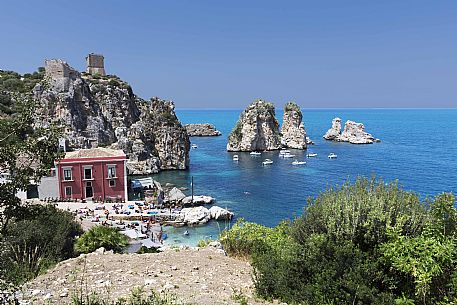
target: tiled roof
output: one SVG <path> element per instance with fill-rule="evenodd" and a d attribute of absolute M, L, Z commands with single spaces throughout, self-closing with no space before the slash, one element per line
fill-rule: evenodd
<path fill-rule="evenodd" d="M 111 148 L 97 147 L 99 148 L 86 149 L 82 149 L 66 153 L 64 159 L 90 158 L 111 157 L 125 157 L 125 153 L 121 150 L 109 149 Z"/>

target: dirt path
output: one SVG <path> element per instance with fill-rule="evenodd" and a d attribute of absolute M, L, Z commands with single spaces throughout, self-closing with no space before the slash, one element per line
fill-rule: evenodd
<path fill-rule="evenodd" d="M 240 304 L 240 300 L 245 298 L 248 304 L 268 304 L 253 297 L 254 288 L 251 276 L 252 269 L 249 263 L 225 256 L 222 250 L 211 247 L 201 249 L 170 249 L 158 254 L 130 254 L 94 253 L 62 262 L 46 274 L 39 277 L 24 286 L 24 295 L 31 299 L 33 304 L 70 304 L 71 297 L 81 291 L 95 291 L 100 297 L 114 299 L 129 295 L 134 287 L 143 287 L 146 292 L 153 289 L 157 292 L 168 291 L 186 302 L 200 304 Z"/>

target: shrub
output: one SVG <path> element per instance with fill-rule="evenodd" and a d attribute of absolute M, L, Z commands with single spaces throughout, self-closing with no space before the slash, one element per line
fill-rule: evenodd
<path fill-rule="evenodd" d="M 290 223 L 283 223 L 274 228 L 269 228 L 256 224 L 239 221 L 230 230 L 223 233 L 221 240 L 228 254 L 249 257 L 254 269 L 254 281 L 257 293 L 266 299 L 277 298 L 286 302 L 301 304 L 451 304 L 457 300 L 457 213 L 454 195 L 444 194 L 422 203 L 416 194 L 402 190 L 397 183 L 385 184 L 382 180 L 359 178 L 354 184 L 347 183 L 337 188 L 330 188 L 313 199 L 309 199 L 302 215 Z"/>
<path fill-rule="evenodd" d="M 74 221 L 74 217 L 71 213 L 59 210 L 53 206 L 45 206 L 38 205 L 21 209 L 20 217 L 9 223 L 7 228 L 4 234 L 2 243 L 5 248 L 0 255 L 0 269 L 4 269 L 5 273 L 2 272 L 8 282 L 19 284 L 26 280 L 31 279 L 55 264 L 60 261 L 74 256 L 73 247 L 74 241 L 76 236 L 82 233 L 80 225 Z"/>
<path fill-rule="evenodd" d="M 102 226 L 93 227 L 76 240 L 75 247 L 75 251 L 79 253 L 88 253 L 92 252 L 101 247 L 103 247 L 107 250 L 112 250 L 117 253 L 121 253 L 128 245 L 128 237 L 119 232 L 119 230 L 115 228 Z"/>

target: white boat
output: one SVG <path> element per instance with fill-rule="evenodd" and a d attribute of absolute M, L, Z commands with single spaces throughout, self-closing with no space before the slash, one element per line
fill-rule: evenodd
<path fill-rule="evenodd" d="M 262 163 L 264 165 L 268 165 L 273 164 L 273 161 L 269 159 L 265 159 Z"/>
<path fill-rule="evenodd" d="M 292 158 L 296 156 L 294 155 L 289 153 L 287 154 L 282 155 L 284 159 L 285 158 Z"/>
<path fill-rule="evenodd" d="M 199 147 L 195 144 L 193 144 L 190 146 L 194 149 L 198 148 Z"/>
<path fill-rule="evenodd" d="M 238 155 L 234 155 L 233 157 L 233 161 L 239 161 L 239 156 Z"/>
<path fill-rule="evenodd" d="M 261 152 L 258 152 L 254 151 L 249 153 L 251 154 L 249 155 L 253 156 L 257 156 L 261 155 Z"/>
<path fill-rule="evenodd" d="M 292 165 L 305 165 L 306 163 L 307 162 L 303 161 L 294 160 L 292 163 Z"/>
<path fill-rule="evenodd" d="M 189 233 L 187 230 L 182 234 L 185 235 L 187 235 L 185 236 L 189 235 Z"/>
<path fill-rule="evenodd" d="M 290 154 L 290 151 L 288 150 L 280 150 L 279 154 L 281 155 Z"/>
<path fill-rule="evenodd" d="M 333 153 L 330 153 L 328 156 L 328 158 L 333 159 L 337 158 L 337 155 Z"/>
<path fill-rule="evenodd" d="M 317 157 L 317 153 L 308 153 L 307 156 L 309 158 L 313 157 Z"/>

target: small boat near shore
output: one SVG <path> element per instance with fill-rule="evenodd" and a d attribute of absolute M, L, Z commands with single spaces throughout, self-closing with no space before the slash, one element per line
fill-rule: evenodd
<path fill-rule="evenodd" d="M 254 156 L 260 156 L 261 154 L 261 152 L 254 151 L 249 153 L 251 154 L 249 155 Z"/>
<path fill-rule="evenodd" d="M 193 144 L 190 146 L 194 149 L 198 148 L 198 145 L 194 144 Z"/>
<path fill-rule="evenodd" d="M 317 157 L 318 154 L 316 153 L 309 153 L 306 155 L 308 157 L 306 158 Z"/>
<path fill-rule="evenodd" d="M 294 160 L 292 163 L 292 165 L 305 165 L 306 163 L 306 161 L 302 161 Z"/>
<path fill-rule="evenodd" d="M 336 159 L 337 157 L 337 155 L 333 153 L 330 153 L 328 156 L 329 159 Z"/>
<path fill-rule="evenodd" d="M 269 159 L 265 159 L 262 163 L 262 165 L 268 165 L 273 164 L 273 161 Z"/>
<path fill-rule="evenodd" d="M 234 155 L 232 159 L 234 160 L 232 161 L 239 161 L 239 156 L 238 155 Z"/>
<path fill-rule="evenodd" d="M 287 154 L 283 154 L 282 157 L 285 158 L 291 158 L 295 157 L 295 155 L 288 153 Z"/>

